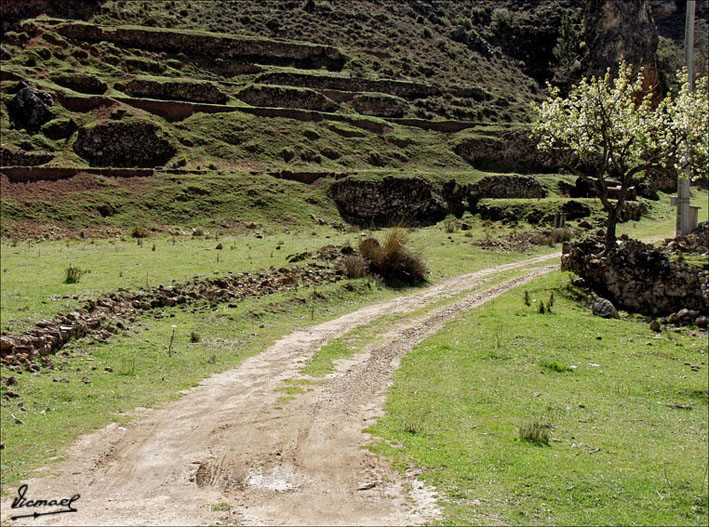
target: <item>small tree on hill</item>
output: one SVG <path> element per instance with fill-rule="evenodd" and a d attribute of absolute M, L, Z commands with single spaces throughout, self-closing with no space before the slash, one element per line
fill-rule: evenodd
<path fill-rule="evenodd" d="M 707 177 L 707 155 L 709 136 L 707 132 L 707 77 L 697 80 L 695 92 L 689 93 L 686 71 L 683 77 L 683 85 L 677 97 L 668 96 L 658 104 L 653 104 L 652 93 L 643 91 L 642 69 L 635 77 L 632 73 L 632 66 L 621 62 L 617 77 L 611 77 L 610 68 L 603 77 L 583 78 L 579 84 L 573 87 L 566 98 L 559 97 L 559 88 L 547 85 L 551 97 L 540 105 L 532 104 L 539 118 L 534 127 L 533 136 L 538 142 L 538 148 L 555 154 L 566 168 L 593 187 L 607 214 L 606 251 L 615 246 L 617 221 L 624 206 L 629 188 L 634 185 L 647 169 L 657 167 L 674 167 L 680 171 L 689 166 L 693 178 Z M 621 185 L 615 200 L 610 199 L 609 180 L 615 180 Z"/>

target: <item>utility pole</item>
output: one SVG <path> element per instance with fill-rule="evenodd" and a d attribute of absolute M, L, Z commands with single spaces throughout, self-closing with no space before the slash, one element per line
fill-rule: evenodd
<path fill-rule="evenodd" d="M 689 164 L 685 168 L 685 177 L 678 177 L 677 196 L 672 196 L 672 204 L 677 206 L 676 229 L 676 236 L 685 235 L 691 232 L 696 225 L 698 212 L 697 207 L 690 207 L 690 178 L 691 174 Z M 694 71 L 694 27 L 696 0 L 688 0 L 686 7 L 685 40 L 685 58 L 687 67 L 689 87 L 690 93 L 694 91 L 695 86 Z"/>

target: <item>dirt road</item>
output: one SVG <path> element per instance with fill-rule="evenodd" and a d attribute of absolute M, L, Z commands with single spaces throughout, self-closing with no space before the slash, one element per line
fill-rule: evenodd
<path fill-rule="evenodd" d="M 68 458 L 58 468 L 61 475 L 27 481 L 29 499 L 60 499 L 81 493 L 74 505 L 79 512 L 9 521 L 19 510 L 10 508 L 10 499 L 3 499 L 2 524 L 53 525 L 251 525 L 420 524 L 438 515 L 434 491 L 416 480 L 416 474 L 400 475 L 374 454 L 362 448 L 370 438 L 362 430 L 380 417 L 385 391 L 402 356 L 459 314 L 557 267 L 558 265 L 522 270 L 518 277 L 496 285 L 489 285 L 499 272 L 559 258 L 554 254 L 446 280 L 426 289 L 396 299 L 363 308 L 330 321 L 292 333 L 236 368 L 208 378 L 178 400 L 140 414 L 125 428 L 112 425 L 77 441 Z M 285 379 L 297 377 L 302 363 L 327 342 L 387 314 L 412 312 L 433 302 L 468 291 L 461 299 L 401 320 L 376 339 L 376 343 L 355 356 L 338 363 L 336 371 L 284 405 L 276 403 Z"/>

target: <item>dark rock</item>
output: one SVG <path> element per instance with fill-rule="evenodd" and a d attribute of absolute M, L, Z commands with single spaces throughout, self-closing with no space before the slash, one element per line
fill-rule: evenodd
<path fill-rule="evenodd" d="M 47 137 L 55 140 L 70 137 L 78 128 L 75 122 L 69 118 L 63 118 L 61 119 L 55 119 L 45 124 L 42 128 L 42 133 Z"/>
<path fill-rule="evenodd" d="M 54 103 L 53 97 L 49 93 L 35 89 L 32 85 L 23 81 L 19 83 L 20 89 L 12 99 L 7 103 L 7 107 L 10 118 L 19 125 L 30 130 L 35 130 L 52 118 L 52 112 L 50 108 Z"/>
<path fill-rule="evenodd" d="M 562 205 L 561 212 L 565 214 L 568 220 L 573 220 L 590 216 L 591 210 L 588 204 L 574 200 L 570 200 Z M 590 229 L 590 223 L 589 226 Z"/>
<path fill-rule="evenodd" d="M 653 320 L 649 326 L 652 331 L 659 332 L 661 328 L 660 324 L 657 320 Z"/>
<path fill-rule="evenodd" d="M 527 176 L 520 176 L 503 175 L 499 176 L 488 176 L 484 177 L 475 183 L 467 186 L 466 193 L 466 198 L 471 209 L 474 209 L 476 203 L 481 199 L 488 198 L 499 199 L 522 198 L 526 199 L 537 198 L 542 198 L 546 196 L 546 190 L 535 178 Z"/>
<path fill-rule="evenodd" d="M 102 123 L 89 128 L 81 128 L 74 146 L 74 151 L 95 166 L 124 167 L 152 167 L 164 165 L 176 152 L 175 147 L 161 135 L 161 129 L 155 124 L 144 121 L 125 121 L 115 122 L 111 121 Z"/>
<path fill-rule="evenodd" d="M 604 318 L 620 318 L 618 313 L 616 309 L 612 303 L 608 300 L 603 298 L 599 298 L 592 304 L 592 310 L 594 315 Z"/>
<path fill-rule="evenodd" d="M 678 320 L 676 312 L 685 309 L 699 313 L 705 312 L 709 303 L 709 275 L 695 268 L 675 264 L 663 253 L 651 246 L 631 239 L 620 239 L 615 247 L 605 254 L 603 239 L 591 237 L 577 243 L 564 245 L 562 259 L 562 269 L 572 271 L 583 277 L 597 293 L 606 297 L 623 309 L 654 316 L 672 314 L 670 322 Z"/>
<path fill-rule="evenodd" d="M 706 329 L 707 327 L 707 317 L 705 316 L 700 316 L 695 319 L 695 324 L 700 328 Z"/>

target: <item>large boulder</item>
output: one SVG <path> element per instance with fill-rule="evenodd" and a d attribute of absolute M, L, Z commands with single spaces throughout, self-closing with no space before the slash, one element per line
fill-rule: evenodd
<path fill-rule="evenodd" d="M 330 192 L 343 218 L 347 221 L 360 225 L 392 226 L 401 223 L 413 225 L 430 225 L 442 220 L 448 214 L 448 206 L 439 193 L 437 187 L 430 182 L 420 178 L 403 178 L 387 177 L 379 180 L 362 180 L 347 178 L 334 183 L 330 188 Z"/>
<path fill-rule="evenodd" d="M 153 167 L 163 165 L 176 153 L 175 147 L 166 139 L 162 136 L 161 129 L 153 123 L 144 121 L 109 121 L 94 126 L 80 129 L 74 147 L 75 152 L 94 166 L 117 167 Z"/>
<path fill-rule="evenodd" d="M 18 91 L 12 99 L 7 102 L 7 108 L 10 118 L 17 124 L 30 130 L 35 130 L 51 119 L 53 115 L 50 108 L 54 103 L 53 97 L 48 92 L 37 90 L 34 86 L 22 80 L 17 87 Z"/>

